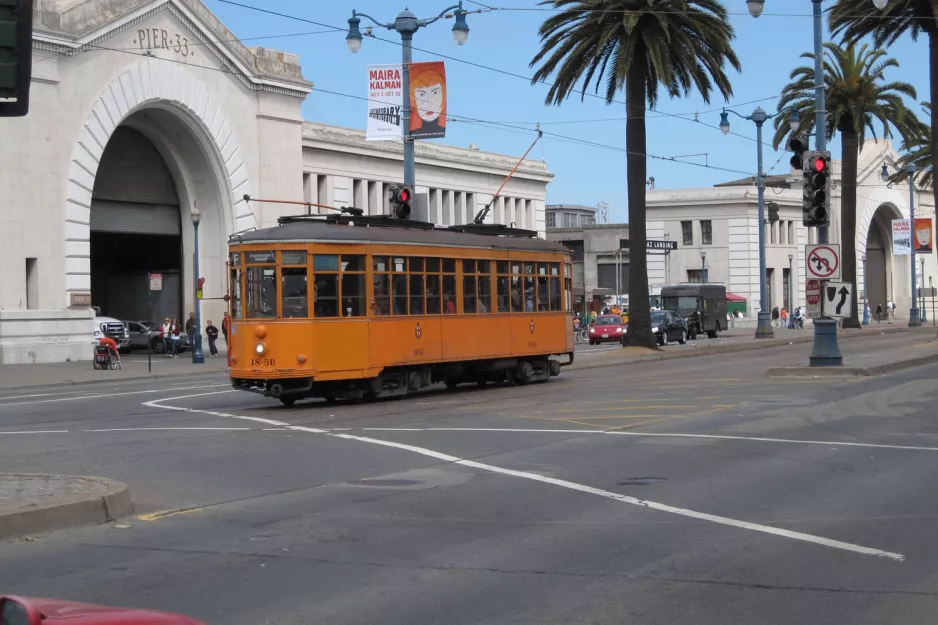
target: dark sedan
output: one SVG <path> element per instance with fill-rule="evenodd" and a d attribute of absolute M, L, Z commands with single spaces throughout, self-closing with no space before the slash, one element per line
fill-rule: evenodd
<path fill-rule="evenodd" d="M 676 341 L 680 344 L 685 344 L 687 340 L 687 328 L 685 320 L 676 312 L 669 310 L 658 310 L 651 313 L 651 326 L 659 345 L 665 346 L 671 341 Z"/>
<path fill-rule="evenodd" d="M 595 321 L 589 326 L 589 344 L 592 345 L 604 342 L 617 342 L 621 340 L 626 330 L 626 326 L 623 322 L 621 315 L 601 315 L 596 317 Z"/>

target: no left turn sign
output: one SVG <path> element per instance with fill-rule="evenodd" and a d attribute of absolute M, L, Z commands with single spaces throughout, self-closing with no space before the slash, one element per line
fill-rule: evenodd
<path fill-rule="evenodd" d="M 839 280 L 841 275 L 840 258 L 840 246 L 835 244 L 817 244 L 806 246 L 806 275 L 809 280 Z"/>

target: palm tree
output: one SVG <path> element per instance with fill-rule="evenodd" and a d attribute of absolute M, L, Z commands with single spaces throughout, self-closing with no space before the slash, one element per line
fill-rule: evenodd
<path fill-rule="evenodd" d="M 854 43 L 867 36 L 872 36 L 876 48 L 887 48 L 908 33 L 914 41 L 923 34 L 928 37 L 929 51 L 930 101 L 938 101 L 938 4 L 933 0 L 890 0 L 884 9 L 877 9 L 871 0 L 839 0 L 830 10 L 829 22 L 834 35 L 843 35 L 845 42 Z M 919 145 L 919 150 L 930 150 L 929 180 L 938 163 L 938 151 L 932 141 L 927 145 Z M 930 116 L 930 138 L 936 135 L 938 120 Z"/>
<path fill-rule="evenodd" d="M 901 146 L 899 151 L 906 152 L 897 163 L 897 172 L 891 177 L 890 182 L 897 183 L 905 181 L 908 175 L 905 169 L 909 164 L 915 165 L 917 172 L 917 184 L 921 187 L 933 187 L 932 144 L 932 134 L 930 124 L 922 124 L 921 132 L 913 138 L 905 140 Z M 931 118 L 930 102 L 922 102 L 921 105 L 923 112 Z"/>
<path fill-rule="evenodd" d="M 921 134 L 922 125 L 913 112 L 906 107 L 903 96 L 915 99 L 916 91 L 910 84 L 902 82 L 886 82 L 886 71 L 899 65 L 895 59 L 887 58 L 885 51 L 872 49 L 867 45 L 843 47 L 827 42 L 823 61 L 827 112 L 825 133 L 829 140 L 836 132 L 840 132 L 842 149 L 841 164 L 841 255 L 844 281 L 857 283 L 856 227 L 858 155 L 868 132 L 876 139 L 876 123 L 883 125 L 883 137 L 891 137 L 893 128 L 907 141 Z M 787 142 L 791 133 L 789 125 L 792 110 L 797 110 L 801 120 L 806 120 L 799 132 L 809 135 L 813 133 L 815 114 L 814 53 L 804 53 L 801 57 L 812 61 L 812 65 L 798 67 L 791 72 L 789 84 L 784 87 L 778 106 L 781 113 L 775 120 L 774 148 Z M 844 327 L 860 327 L 855 296 L 850 305 L 850 317 L 844 320 Z"/>
<path fill-rule="evenodd" d="M 739 72 L 740 63 L 730 44 L 736 35 L 727 20 L 727 13 L 720 0 L 542 0 L 541 5 L 550 5 L 559 12 L 545 20 L 539 30 L 542 47 L 531 62 L 531 67 L 543 61 L 532 78 L 532 84 L 544 81 L 556 72 L 556 81 L 550 86 L 545 103 L 559 105 L 578 90 L 583 99 L 591 86 L 597 94 L 602 87 L 607 104 L 613 103 L 618 92 L 624 89 L 627 120 L 626 133 L 630 270 L 630 319 L 628 339 L 631 344 L 652 346 L 646 255 L 646 148 L 645 105 L 655 108 L 661 87 L 672 98 L 687 96 L 695 86 L 707 103 L 715 89 L 727 100 L 733 91 L 723 67 L 728 63 Z"/>

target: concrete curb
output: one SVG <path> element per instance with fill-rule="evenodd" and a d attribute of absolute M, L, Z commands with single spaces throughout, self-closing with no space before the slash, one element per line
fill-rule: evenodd
<path fill-rule="evenodd" d="M 61 387 L 91 386 L 105 384 L 117 384 L 125 382 L 137 382 L 141 381 L 180 378 L 197 378 L 219 374 L 227 376 L 229 371 L 225 370 L 215 370 L 208 372 L 186 372 L 129 376 L 112 379 L 107 378 L 88 380 L 60 380 L 51 382 L 28 384 L 20 384 L 9 386 L 0 386 L 0 391 Z"/>
<path fill-rule="evenodd" d="M 91 480 L 104 486 L 103 494 L 89 494 L 85 497 L 72 497 L 65 501 L 0 515 L 0 540 L 6 540 L 66 529 L 106 523 L 132 514 L 133 508 L 128 486 L 123 483 L 106 478 L 89 476 L 79 476 L 83 479 Z M 44 474 L 6 474 L 28 477 L 64 477 Z"/>
<path fill-rule="evenodd" d="M 767 377 L 800 377 L 804 378 L 827 377 L 867 377 L 880 376 L 915 367 L 938 363 L 938 354 L 930 355 L 867 367 L 811 367 L 805 366 L 768 369 Z"/>
<path fill-rule="evenodd" d="M 811 333 L 805 336 L 801 336 L 788 339 L 773 339 L 730 344 L 722 343 L 690 350 L 676 351 L 657 351 L 644 356 L 604 360 L 600 362 L 576 362 L 565 369 L 574 371 L 626 364 L 634 364 L 643 362 L 684 358 L 691 358 L 726 353 L 740 352 L 753 350 L 802 344 L 813 343 L 815 336 Z M 838 336 L 839 340 L 849 340 L 885 334 L 894 334 L 918 331 L 923 331 L 919 328 L 897 327 L 880 330 L 876 335 L 872 334 L 854 333 Z"/>

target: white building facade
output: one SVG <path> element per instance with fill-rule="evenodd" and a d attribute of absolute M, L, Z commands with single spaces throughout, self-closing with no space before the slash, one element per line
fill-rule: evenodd
<path fill-rule="evenodd" d="M 760 307 L 758 205 L 756 183 L 752 180 L 710 188 L 648 191 L 647 238 L 677 241 L 677 250 L 665 255 L 658 252 L 648 252 L 649 284 L 653 295 L 664 285 L 703 280 L 725 283 L 728 291 L 746 298 L 748 315 L 755 319 Z M 911 257 L 892 254 L 891 220 L 909 217 L 909 184 L 889 185 L 879 177 L 884 162 L 892 173 L 899 155 L 889 141 L 869 141 L 859 155 L 856 245 L 860 306 L 866 296 L 872 310 L 892 299 L 897 305 L 897 317 L 907 317 L 911 302 Z M 778 204 L 779 221 L 761 225 L 765 230 L 768 309 L 789 305 L 789 283 L 794 306 L 805 305 L 805 245 L 817 242 L 817 232 L 802 225 L 801 171 L 785 176 L 768 177 L 764 201 Z M 840 161 L 834 161 L 832 183 L 832 220 L 828 242 L 840 244 L 841 204 Z M 938 283 L 938 264 L 935 254 L 916 255 L 918 287 Z M 934 225 L 935 205 L 931 188 L 915 192 L 915 218 L 931 218 Z"/>
<path fill-rule="evenodd" d="M 7 237 L 0 254 L 0 364 L 91 359 L 94 308 L 125 321 L 185 316 L 194 306 L 194 230 L 190 214 L 198 209 L 200 277 L 205 277 L 203 319 L 220 319 L 225 308 L 227 239 L 234 232 L 277 225 L 277 217 L 301 211 L 242 198 L 312 201 L 333 206 L 356 205 L 376 215 L 386 207 L 386 185 L 402 180 L 402 148 L 399 142 L 366 143 L 362 132 L 305 122 L 300 107 L 312 89 L 295 55 L 243 45 L 199 0 L 37 0 L 35 5 L 33 76 L 29 116 L 0 119 L 0 223 Z M 417 191 L 426 193 L 425 217 L 443 225 L 467 223 L 490 198 L 518 159 L 474 150 L 422 143 L 417 146 Z M 544 163 L 525 160 L 486 219 L 543 232 L 546 185 L 552 177 Z M 163 291 L 148 293 L 147 274 L 162 273 Z"/>

